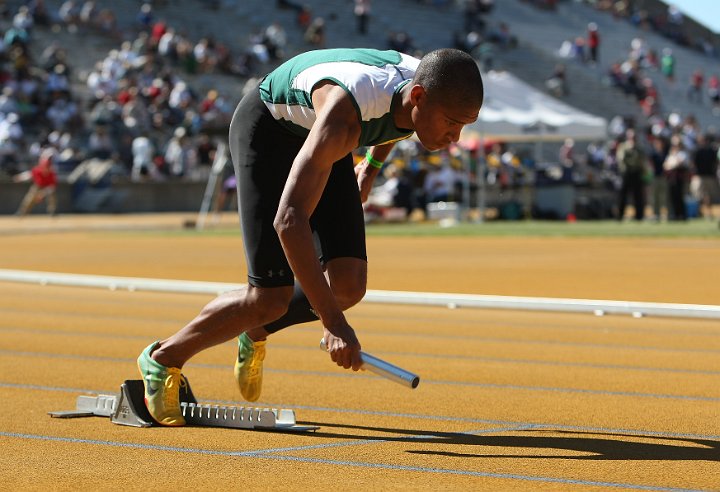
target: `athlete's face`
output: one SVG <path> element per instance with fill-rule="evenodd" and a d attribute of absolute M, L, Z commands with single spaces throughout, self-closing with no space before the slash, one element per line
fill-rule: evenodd
<path fill-rule="evenodd" d="M 437 98 L 427 94 L 422 87 L 416 86 L 413 88 L 415 99 L 415 107 L 413 111 L 413 121 L 416 135 L 425 148 L 431 151 L 440 150 L 459 140 L 461 131 L 465 125 L 472 123 L 477 120 L 480 107 L 473 104 L 464 105 L 459 103 L 449 104 L 442 98 Z"/>

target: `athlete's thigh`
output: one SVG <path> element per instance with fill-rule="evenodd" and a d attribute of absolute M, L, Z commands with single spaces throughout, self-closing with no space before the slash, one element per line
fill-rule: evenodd
<path fill-rule="evenodd" d="M 230 127 L 230 147 L 237 180 L 238 204 L 248 271 L 248 280 L 250 284 L 261 287 L 270 287 L 292 285 L 294 281 L 292 273 L 273 224 L 280 200 L 291 165 L 303 142 L 301 138 L 292 135 L 280 127 L 270 114 L 256 93 L 252 91 L 239 105 Z"/>

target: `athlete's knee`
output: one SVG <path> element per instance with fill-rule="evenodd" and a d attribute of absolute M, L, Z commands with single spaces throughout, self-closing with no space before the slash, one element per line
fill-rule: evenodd
<path fill-rule="evenodd" d="M 365 295 L 366 291 L 367 277 L 367 263 L 358 259 L 346 258 L 331 261 L 328 265 L 328 277 L 332 291 L 341 309 L 345 310 L 359 303 Z"/>
<path fill-rule="evenodd" d="M 248 286 L 248 301 L 255 305 L 259 309 L 261 309 L 266 318 L 271 321 L 279 318 L 287 312 L 293 293 L 293 287 L 280 287 L 268 288 Z"/>
<path fill-rule="evenodd" d="M 338 282 L 332 285 L 332 290 L 338 304 L 343 311 L 355 305 L 361 301 L 365 295 L 366 291 L 366 282 L 356 279 Z"/>

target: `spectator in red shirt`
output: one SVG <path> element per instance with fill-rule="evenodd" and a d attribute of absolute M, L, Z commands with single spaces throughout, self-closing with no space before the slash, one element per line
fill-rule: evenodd
<path fill-rule="evenodd" d="M 47 212 L 51 215 L 56 215 L 56 196 L 57 176 L 53 166 L 53 161 L 55 153 L 54 149 L 46 149 L 41 152 L 38 164 L 30 170 L 20 174 L 15 177 L 15 182 L 31 181 L 33 183 L 23 199 L 17 213 L 18 216 L 24 216 L 37 204 L 47 198 Z"/>
<path fill-rule="evenodd" d="M 588 30 L 587 45 L 589 49 L 589 59 L 592 64 L 596 64 L 598 61 L 598 54 L 600 42 L 600 38 L 597 24 L 593 22 L 588 24 Z"/>
<path fill-rule="evenodd" d="M 699 103 L 702 103 L 702 94 L 704 83 L 704 75 L 702 69 L 695 69 L 690 78 L 690 82 L 687 94 L 688 101 L 694 100 Z"/>

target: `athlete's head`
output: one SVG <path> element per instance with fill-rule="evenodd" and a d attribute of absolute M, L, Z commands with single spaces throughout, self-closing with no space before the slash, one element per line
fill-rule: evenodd
<path fill-rule="evenodd" d="M 477 64 L 473 58 L 465 52 L 454 49 L 441 49 L 429 53 L 422 58 L 412 81 L 411 96 L 414 107 L 412 115 L 415 130 L 418 138 L 424 146 L 430 150 L 439 150 L 458 140 L 463 126 L 476 120 L 483 101 L 484 93 L 482 80 Z"/>

